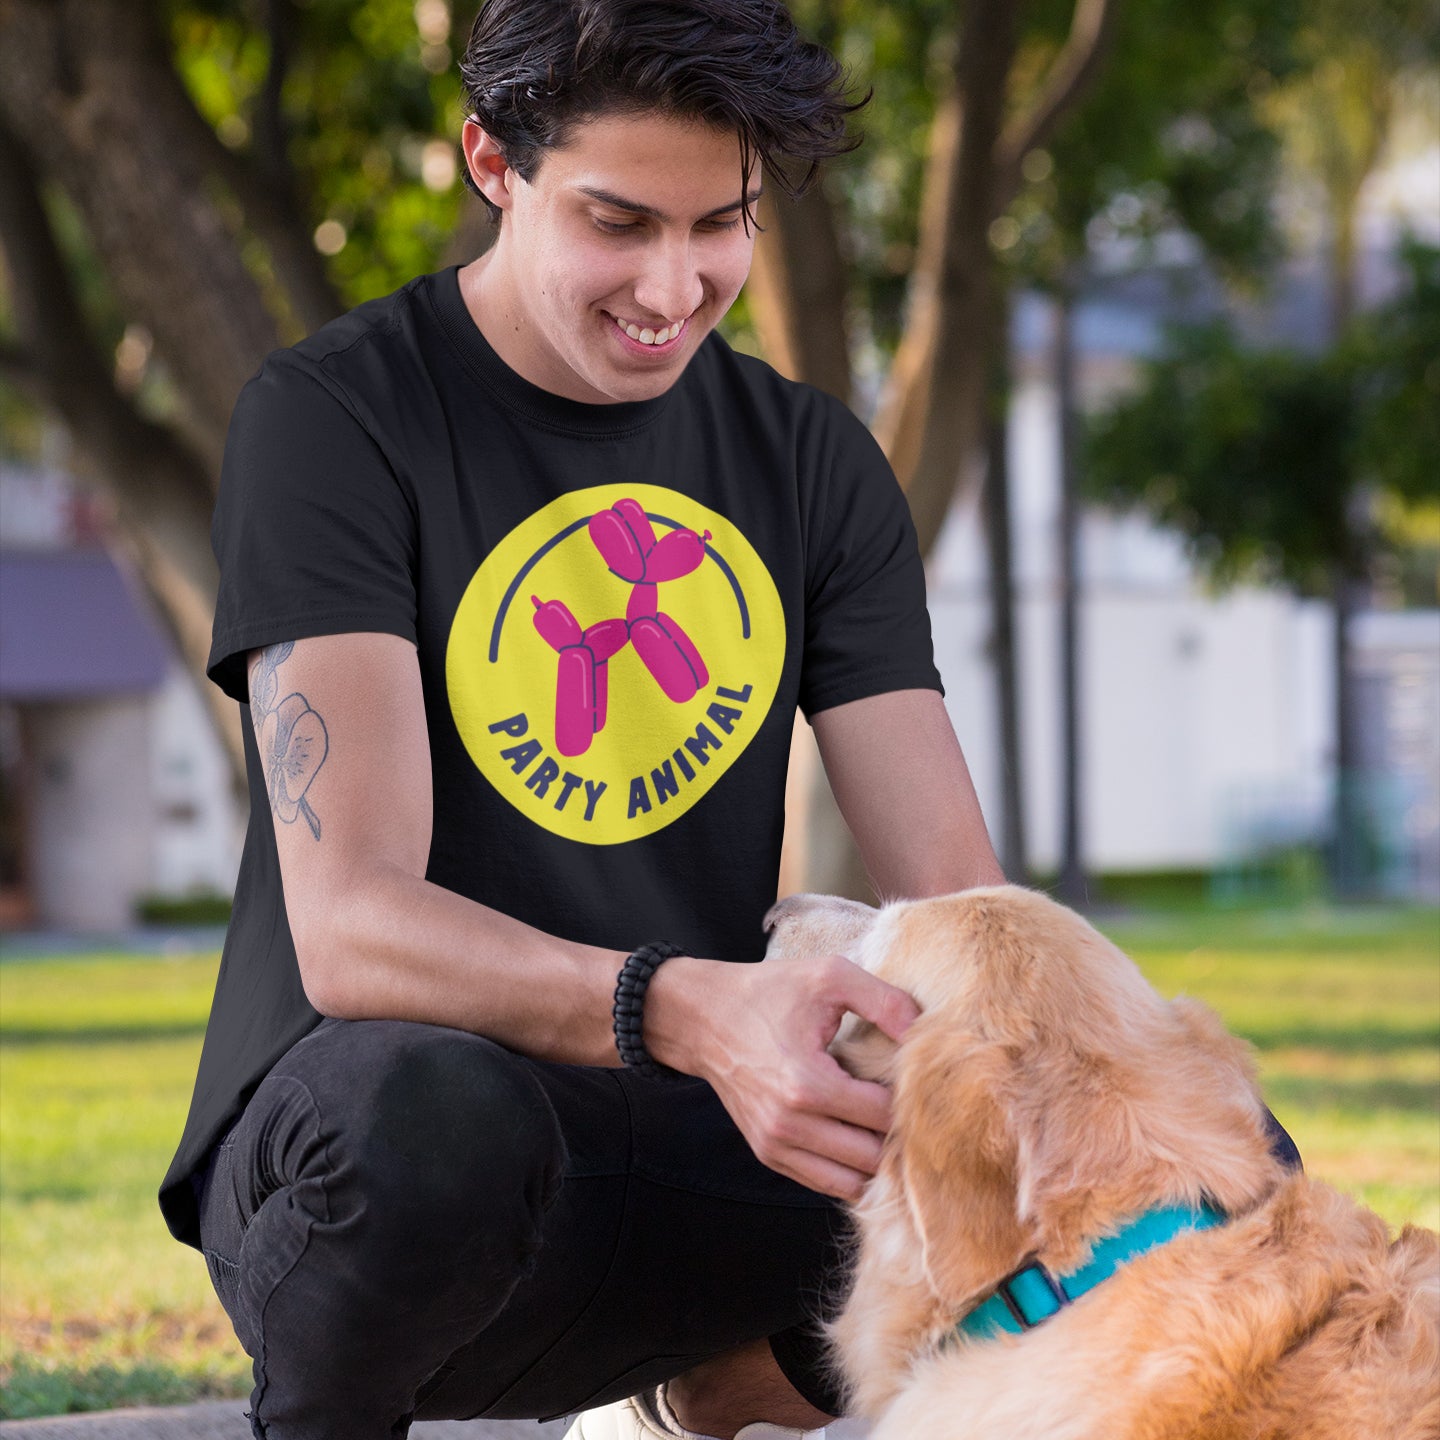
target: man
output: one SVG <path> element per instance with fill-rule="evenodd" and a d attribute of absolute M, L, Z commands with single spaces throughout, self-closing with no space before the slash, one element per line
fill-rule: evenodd
<path fill-rule="evenodd" d="M 463 62 L 471 111 L 462 136 L 470 182 L 500 219 L 496 245 L 472 265 L 419 279 L 269 358 L 236 405 L 214 534 L 223 578 L 209 673 L 249 710 L 250 829 L 190 1118 L 161 1197 L 173 1233 L 203 1249 L 217 1290 L 255 1364 L 252 1430 L 273 1440 L 399 1437 L 419 1417 L 579 1415 L 581 1439 L 816 1435 L 841 1404 L 826 1376 L 816 1322 L 837 1291 L 839 1208 L 874 1173 L 889 1112 L 884 1088 L 846 1076 L 824 1049 L 847 1011 L 901 1036 L 915 1004 L 838 955 L 759 967 L 762 916 L 776 889 L 791 716 L 798 703 L 809 717 L 838 800 L 881 893 L 920 896 L 1001 880 L 934 674 L 919 558 L 903 498 L 871 438 L 839 403 L 734 353 L 712 332 L 747 276 L 760 186 L 845 148 L 839 68 L 767 0 L 490 0 Z"/>

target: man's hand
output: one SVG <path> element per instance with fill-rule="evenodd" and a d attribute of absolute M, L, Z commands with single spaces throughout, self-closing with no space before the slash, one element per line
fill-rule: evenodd
<path fill-rule="evenodd" d="M 851 1077 L 827 1051 L 846 1013 L 859 1014 L 897 1042 L 920 1012 L 912 998 L 839 955 L 788 959 L 782 964 L 730 964 L 681 956 L 666 962 L 652 980 L 645 1003 L 646 1046 L 656 1060 L 708 1080 L 759 1159 L 771 1168 L 812 1189 L 846 1200 L 855 1200 L 878 1166 L 883 1137 L 890 1124 L 890 1097 L 885 1086 Z"/>

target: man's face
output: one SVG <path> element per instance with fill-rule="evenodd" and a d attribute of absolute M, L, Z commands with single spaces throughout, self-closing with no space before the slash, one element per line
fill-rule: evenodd
<path fill-rule="evenodd" d="M 556 394 L 596 404 L 653 398 L 666 391 L 737 296 L 750 267 L 755 233 L 743 223 L 739 137 L 699 122 L 647 113 L 604 116 L 575 125 L 564 146 L 545 151 L 531 183 L 507 168 L 490 179 L 503 185 L 503 195 L 486 187 L 505 211 L 499 238 L 486 260 L 484 330 L 504 359 L 527 379 Z M 759 194 L 759 175 L 751 172 L 749 203 Z M 477 133 L 467 126 L 467 150 Z"/>

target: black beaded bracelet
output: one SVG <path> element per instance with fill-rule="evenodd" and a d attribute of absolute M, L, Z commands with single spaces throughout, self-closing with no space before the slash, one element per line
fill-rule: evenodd
<path fill-rule="evenodd" d="M 643 1009 L 645 993 L 656 970 L 666 960 L 685 953 L 680 947 L 664 942 L 655 942 L 637 948 L 628 958 L 618 974 L 612 1010 L 616 1048 L 625 1066 L 650 1079 L 683 1079 L 682 1074 L 653 1060 L 645 1047 L 643 1037 Z"/>

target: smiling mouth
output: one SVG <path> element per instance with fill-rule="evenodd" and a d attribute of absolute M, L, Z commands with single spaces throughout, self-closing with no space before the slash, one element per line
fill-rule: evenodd
<path fill-rule="evenodd" d="M 651 348 L 658 349 L 668 345 L 678 338 L 686 327 L 689 319 L 676 322 L 669 326 L 658 329 L 622 319 L 614 315 L 610 317 L 617 328 L 629 339 L 637 343 Z"/>

